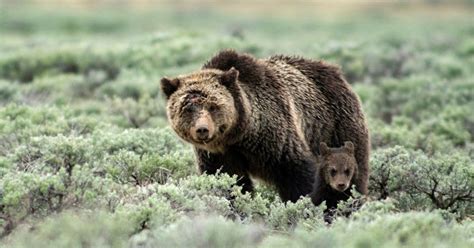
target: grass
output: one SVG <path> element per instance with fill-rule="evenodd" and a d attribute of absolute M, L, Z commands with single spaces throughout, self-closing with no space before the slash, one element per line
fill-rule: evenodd
<path fill-rule="evenodd" d="M 474 25 L 471 20 L 472 5 L 425 5 L 393 4 L 387 5 L 353 4 L 344 8 L 331 4 L 270 5 L 261 2 L 253 5 L 209 4 L 195 8 L 179 5 L 117 7 L 77 5 L 73 8 L 34 4 L 18 5 L 7 3 L 0 16 L 2 39 L 0 46 L 0 245 L 8 247 L 190 247 L 320 247 L 472 247 L 474 240 L 474 119 L 472 112 L 474 105 Z M 236 179 L 228 176 L 197 175 L 192 149 L 173 133 L 166 120 L 164 99 L 159 89 L 159 78 L 197 70 L 211 56 L 224 47 L 264 57 L 277 53 L 296 54 L 340 64 L 348 80 L 361 98 L 368 120 L 372 141 L 370 195 L 366 204 L 348 218 L 344 216 L 352 200 L 340 206 L 338 216 L 331 226 L 323 222 L 323 206 L 315 208 L 306 197 L 295 203 L 282 203 L 273 189 L 260 184 L 253 195 L 242 195 L 239 189 L 232 186 Z"/>

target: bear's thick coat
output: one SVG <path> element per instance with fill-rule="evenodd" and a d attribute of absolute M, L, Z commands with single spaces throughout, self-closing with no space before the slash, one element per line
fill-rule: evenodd
<path fill-rule="evenodd" d="M 160 85 L 167 97 L 167 114 L 173 128 L 180 137 L 194 145 L 198 166 L 201 172 L 211 174 L 219 171 L 239 175 L 238 184 L 242 186 L 244 191 L 251 191 L 253 187 L 251 177 L 261 179 L 276 187 L 283 201 L 295 201 L 312 191 L 317 172 L 316 157 L 319 153 L 319 142 L 325 142 L 331 146 L 342 146 L 344 141 L 351 141 L 356 145 L 355 155 L 358 165 L 358 174 L 354 181 L 357 190 L 363 194 L 367 192 L 369 142 L 368 132 L 359 99 L 345 80 L 338 68 L 321 61 L 315 61 L 298 57 L 274 56 L 267 59 L 257 59 L 250 55 L 238 53 L 232 50 L 225 50 L 220 52 L 204 65 L 199 71 L 172 79 L 163 78 Z"/>

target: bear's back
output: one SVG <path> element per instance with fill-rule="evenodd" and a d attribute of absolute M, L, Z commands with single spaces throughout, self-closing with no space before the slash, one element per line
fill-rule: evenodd
<path fill-rule="evenodd" d="M 282 84 L 277 87 L 283 89 L 279 93 L 283 99 L 285 99 L 289 107 L 289 112 L 293 119 L 293 123 L 297 130 L 301 130 L 300 134 L 312 151 L 316 151 L 318 145 L 321 138 L 325 140 L 330 138 L 330 133 L 326 133 L 325 130 L 331 130 L 334 126 L 333 120 L 334 120 L 333 112 L 328 99 L 316 84 L 306 75 L 300 70 L 286 61 L 277 57 L 272 57 L 261 61 L 275 76 L 277 82 L 267 82 L 270 84 Z"/>

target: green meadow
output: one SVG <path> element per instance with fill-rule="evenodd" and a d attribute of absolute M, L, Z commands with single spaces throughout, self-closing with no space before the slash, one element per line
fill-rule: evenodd
<path fill-rule="evenodd" d="M 0 3 L 0 247 L 437 247 L 474 247 L 474 5 L 438 5 L 380 4 L 347 6 L 316 4 L 218 4 L 186 5 L 184 1 L 181 5 L 145 6 L 61 5 Z M 330 226 L 323 221 L 324 206 L 314 207 L 308 197 L 293 203 L 283 203 L 271 187 L 259 185 L 253 195 L 241 194 L 232 176 L 198 175 L 191 146 L 177 138 L 167 122 L 164 99 L 159 87 L 160 78 L 198 70 L 212 55 L 225 48 L 250 53 L 261 58 L 280 53 L 324 60 L 340 65 L 347 79 L 362 100 L 370 131 L 372 148 L 371 157 L 370 195 L 363 207 L 348 217 L 344 215 L 356 199 L 340 204 L 336 218 Z"/>

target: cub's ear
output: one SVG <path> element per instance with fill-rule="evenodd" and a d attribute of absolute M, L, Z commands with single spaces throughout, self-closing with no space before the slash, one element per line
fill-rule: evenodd
<path fill-rule="evenodd" d="M 220 83 L 225 86 L 229 86 L 233 83 L 237 81 L 239 73 L 239 71 L 233 67 L 227 71 L 224 72 L 220 77 Z"/>
<path fill-rule="evenodd" d="M 180 83 L 179 79 L 175 78 L 173 79 L 169 79 L 165 77 L 164 76 L 161 80 L 161 88 L 162 90 L 165 94 L 168 99 L 171 95 L 173 93 L 177 90 L 180 84 Z"/>
<path fill-rule="evenodd" d="M 326 143 L 324 142 L 320 142 L 320 155 L 325 156 L 329 154 L 330 154 L 330 150 Z"/>
<path fill-rule="evenodd" d="M 348 152 L 353 154 L 354 152 L 354 146 L 352 142 L 351 141 L 347 141 L 345 142 L 344 143 L 344 147 Z"/>

